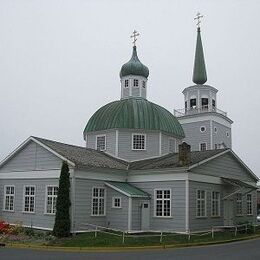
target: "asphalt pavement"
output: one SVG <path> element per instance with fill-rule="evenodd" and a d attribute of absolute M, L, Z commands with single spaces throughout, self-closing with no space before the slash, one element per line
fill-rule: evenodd
<path fill-rule="evenodd" d="M 69 260 L 67 259 L 78 260 L 84 259 L 91 260 L 98 260 L 102 259 L 109 260 L 126 260 L 130 259 L 139 260 L 153 260 L 162 259 L 166 260 L 170 259 L 190 260 L 228 260 L 260 260 L 260 239 L 254 239 L 256 240 L 251 240 L 225 244 L 208 246 L 183 248 L 179 249 L 164 249 L 131 251 L 109 252 L 70 252 L 52 251 L 40 250 L 26 249 L 4 248 L 0 248 L 0 260 L 55 260 Z"/>

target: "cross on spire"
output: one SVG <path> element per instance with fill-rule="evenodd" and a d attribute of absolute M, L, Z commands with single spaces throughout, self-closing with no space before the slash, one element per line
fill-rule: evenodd
<path fill-rule="evenodd" d="M 141 35 L 135 30 L 134 29 L 132 36 L 131 34 L 130 38 L 133 38 L 133 43 L 132 41 L 134 47 L 135 45 L 136 47 L 137 36 Z"/>
<path fill-rule="evenodd" d="M 203 18 L 203 15 L 202 15 L 198 12 L 195 18 L 193 19 L 196 20 L 197 20 L 197 24 L 196 24 L 198 28 L 200 28 L 201 18 Z"/>

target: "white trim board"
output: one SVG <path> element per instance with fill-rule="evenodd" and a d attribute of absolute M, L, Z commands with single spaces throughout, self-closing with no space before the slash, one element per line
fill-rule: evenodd
<path fill-rule="evenodd" d="M 52 178 L 59 179 L 60 175 L 60 170 L 49 170 L 47 171 L 37 171 L 19 172 L 6 172 L 0 173 L 0 179 L 50 179 Z"/>

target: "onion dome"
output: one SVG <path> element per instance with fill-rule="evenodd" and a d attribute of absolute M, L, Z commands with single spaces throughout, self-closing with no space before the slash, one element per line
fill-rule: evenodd
<path fill-rule="evenodd" d="M 193 74 L 193 82 L 196 84 L 204 84 L 207 80 L 206 66 L 205 63 L 203 49 L 201 38 L 200 29 L 200 27 L 198 27 L 197 32 L 197 39 L 196 48 L 194 65 Z"/>
<path fill-rule="evenodd" d="M 149 70 L 146 66 L 141 63 L 137 55 L 137 51 L 136 46 L 133 46 L 133 51 L 131 59 L 121 67 L 120 76 L 120 78 L 125 77 L 123 76 L 133 75 L 144 76 L 142 77 L 148 78 L 149 74 Z"/>
<path fill-rule="evenodd" d="M 91 117 L 86 126 L 84 132 L 84 138 L 86 135 L 86 133 L 91 132 L 103 130 L 114 129 L 133 129 L 152 130 L 156 130 L 171 134 L 178 138 L 184 138 L 184 132 L 182 127 L 176 117 L 164 108 L 143 98 L 130 98 L 116 101 L 109 103 L 102 107 Z"/>

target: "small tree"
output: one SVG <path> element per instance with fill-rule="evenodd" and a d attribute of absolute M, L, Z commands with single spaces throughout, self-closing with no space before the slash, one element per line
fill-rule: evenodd
<path fill-rule="evenodd" d="M 70 235 L 70 228 L 71 224 L 70 219 L 70 207 L 71 203 L 70 202 L 70 179 L 69 168 L 67 162 L 64 161 L 62 165 L 60 177 L 59 182 L 59 188 L 57 198 L 56 211 L 55 222 L 53 230 L 53 235 L 57 237 L 66 237 Z"/>

